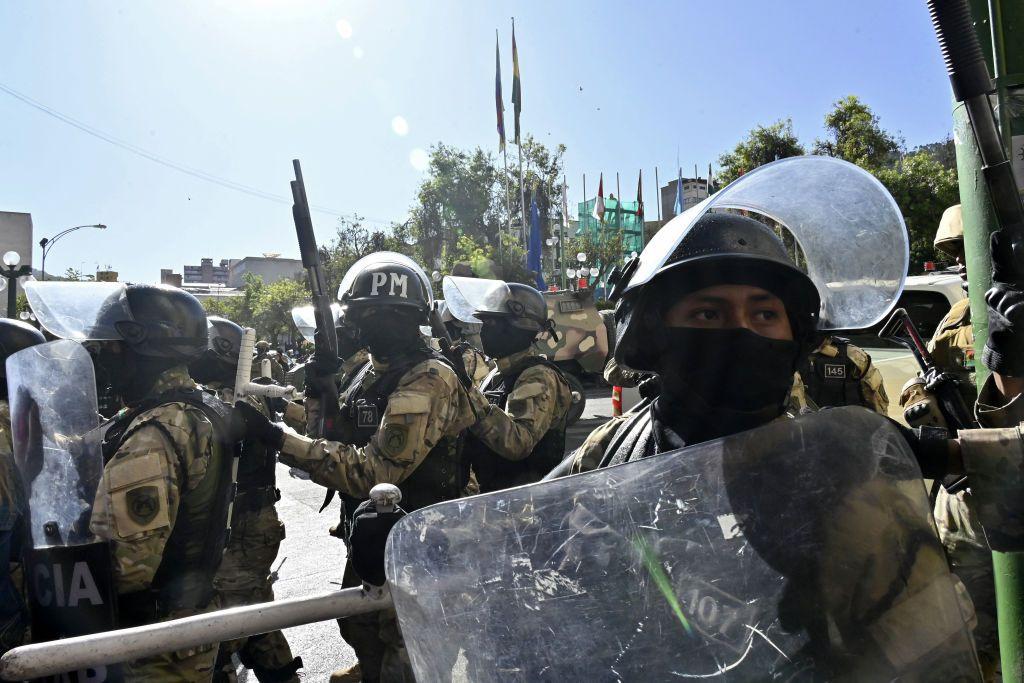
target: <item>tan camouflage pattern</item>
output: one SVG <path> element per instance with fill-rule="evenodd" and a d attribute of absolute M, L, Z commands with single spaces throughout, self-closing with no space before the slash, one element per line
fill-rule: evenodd
<path fill-rule="evenodd" d="M 625 388 L 633 388 L 638 386 L 651 373 L 646 373 L 640 372 L 626 368 L 618 364 L 613 355 L 607 361 L 603 374 L 605 381 L 612 386 L 617 386 Z"/>
<path fill-rule="evenodd" d="M 499 406 L 488 404 L 479 421 L 469 429 L 493 451 L 502 457 L 514 461 L 525 459 L 531 454 L 537 444 L 552 427 L 564 421 L 572 402 L 571 392 L 565 381 L 551 368 L 545 365 L 534 365 L 521 373 L 508 397 L 506 409 Z M 531 348 L 497 360 L 497 369 L 505 374 L 535 354 Z"/>
<path fill-rule="evenodd" d="M 605 451 L 620 426 L 633 415 L 630 414 L 613 417 L 607 422 L 595 429 L 573 453 L 573 460 L 570 470 L 570 474 L 575 474 L 590 471 L 598 468 L 604 456 Z"/>
<path fill-rule="evenodd" d="M 182 403 L 169 403 L 139 414 L 128 428 L 133 431 L 105 467 L 93 508 L 90 529 L 97 537 L 110 541 L 113 547 L 116 590 L 120 595 L 148 589 L 162 558 L 165 545 L 176 522 L 181 491 L 196 488 L 204 477 L 216 444 L 213 426 L 200 410 Z M 125 664 L 126 681 L 210 681 L 217 647 L 212 645 L 165 654 Z M 159 509 L 151 518 L 139 520 L 130 513 L 129 493 L 144 487 L 157 487 Z M 192 389 L 195 385 L 184 366 L 176 366 L 162 374 L 151 389 L 153 395 L 177 388 Z M 185 476 L 179 480 L 178 452 L 186 464 Z M 158 422 L 164 429 L 146 426 Z M 170 618 L 188 615 L 175 612 Z M 215 609 L 218 605 L 216 600 L 208 609 Z"/>
<path fill-rule="evenodd" d="M 807 389 L 798 371 L 793 375 L 793 384 L 787 399 L 787 410 L 795 414 L 800 414 L 817 411 L 819 408 L 808 394 Z"/>
<path fill-rule="evenodd" d="M 932 338 L 928 344 L 928 348 L 940 368 L 944 371 L 954 373 L 961 381 L 962 392 L 968 405 L 972 405 L 976 399 L 974 339 L 969 300 L 965 298 L 953 304 L 950 310 L 939 324 Z"/>
<path fill-rule="evenodd" d="M 482 381 L 486 378 L 495 367 L 495 363 L 476 348 L 471 345 L 463 351 L 462 356 L 463 364 L 470 379 L 475 386 L 479 386 Z"/>
<path fill-rule="evenodd" d="M 222 562 L 213 580 L 223 608 L 274 601 L 273 581 L 270 575 L 281 544 L 285 537 L 285 528 L 279 517 L 273 504 L 254 509 L 234 507 L 231 533 Z M 247 668 L 279 669 L 291 663 L 294 657 L 283 633 L 276 631 L 267 634 L 221 643 L 220 659 L 237 652 Z M 234 388 L 211 382 L 206 388 L 214 391 L 221 400 L 230 404 L 234 402 Z M 266 416 L 270 417 L 266 402 L 259 397 L 248 395 L 243 399 Z M 294 674 L 283 681 L 297 682 L 299 678 Z M 236 504 L 243 501 L 236 498 Z"/>
<path fill-rule="evenodd" d="M 964 235 L 961 205 L 957 204 L 946 209 L 943 213 L 933 243 L 934 247 L 950 255 L 955 255 L 957 251 L 963 248 Z"/>
<path fill-rule="evenodd" d="M 320 412 L 319 398 L 310 396 L 304 398 L 301 403 L 289 401 L 285 402 L 284 421 L 290 428 L 299 433 L 314 437 L 319 435 L 311 433 L 311 426 L 318 424 Z M 367 349 L 360 349 L 343 361 L 336 375 L 337 382 L 344 383 L 350 375 L 364 365 L 370 359 Z"/>
<path fill-rule="evenodd" d="M 847 356 L 856 368 L 860 387 L 860 392 L 868 408 L 882 415 L 887 415 L 889 400 L 884 385 L 882 375 L 872 363 L 870 355 L 854 344 L 847 343 Z M 810 355 L 819 355 L 825 358 L 834 358 L 838 356 L 840 351 L 832 336 L 827 336 L 815 350 Z M 797 371 L 795 383 L 804 386 L 804 395 L 808 401 L 812 400 L 806 394 L 806 388 Z"/>
<path fill-rule="evenodd" d="M 455 436 L 475 422 L 476 418 L 468 393 L 448 366 L 434 359 L 429 359 L 414 366 L 403 376 L 390 398 L 379 429 L 364 448 L 322 439 L 311 439 L 286 428 L 280 461 L 308 472 L 315 482 L 326 487 L 342 491 L 356 498 L 367 498 L 371 488 L 378 483 L 400 484 L 416 469 L 436 443 L 446 436 Z M 388 367 L 371 357 L 373 367 L 371 374 L 383 373 Z"/>
<path fill-rule="evenodd" d="M 554 322 L 558 338 L 545 334 L 535 345 L 535 351 L 554 361 L 576 360 L 586 373 L 602 373 L 609 355 L 608 333 L 604 321 L 596 307 L 592 290 L 577 291 L 561 290 L 557 292 L 543 292 L 549 316 Z"/>

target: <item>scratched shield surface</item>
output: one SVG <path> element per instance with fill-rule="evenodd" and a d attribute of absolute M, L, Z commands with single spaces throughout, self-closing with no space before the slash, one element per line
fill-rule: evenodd
<path fill-rule="evenodd" d="M 773 423 L 746 433 L 603 470 L 432 506 L 406 516 L 392 531 L 387 546 L 387 570 L 401 627 L 418 680 L 523 681 L 550 680 L 669 680 L 680 678 L 739 680 L 865 680 L 975 680 L 978 670 L 966 622 L 970 608 L 961 601 L 937 540 L 921 473 L 900 434 L 883 418 L 861 408 L 842 408 Z"/>

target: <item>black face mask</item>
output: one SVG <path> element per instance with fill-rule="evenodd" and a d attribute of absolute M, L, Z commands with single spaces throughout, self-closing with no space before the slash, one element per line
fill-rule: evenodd
<path fill-rule="evenodd" d="M 482 349 L 486 355 L 492 358 L 503 358 L 527 349 L 533 342 L 537 334 L 536 332 L 515 327 L 500 319 L 488 319 L 483 322 L 480 336 Z"/>
<path fill-rule="evenodd" d="M 664 396 L 662 416 L 667 422 L 678 424 L 688 442 L 713 438 L 758 426 L 782 414 L 787 396 L 792 386 L 800 347 L 796 341 L 769 339 L 744 328 L 723 329 L 669 328 L 659 331 L 665 338 L 667 350 L 661 353 L 658 363 Z"/>
<path fill-rule="evenodd" d="M 383 311 L 357 322 L 359 339 L 373 356 L 381 358 L 393 357 L 422 344 L 422 338 L 419 328 L 419 318 L 409 315 L 403 311 Z"/>

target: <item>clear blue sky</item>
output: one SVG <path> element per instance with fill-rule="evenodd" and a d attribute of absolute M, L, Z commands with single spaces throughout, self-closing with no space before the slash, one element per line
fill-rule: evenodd
<path fill-rule="evenodd" d="M 643 168 L 649 213 L 655 205 L 653 170 L 658 164 L 663 182 L 674 172 L 677 146 L 684 171 L 713 162 L 754 125 L 790 116 L 805 143 L 820 135 L 822 118 L 835 99 L 854 92 L 872 106 L 887 129 L 901 133 L 910 147 L 944 138 L 951 130 L 949 89 L 923 0 L 667 2 L 322 2 L 310 0 L 62 1 L 8 0 L 0 4 L 0 83 L 84 123 L 181 164 L 278 195 L 288 195 L 292 157 L 301 158 L 311 202 L 382 221 L 404 219 L 422 175 L 409 156 L 438 142 L 497 151 L 493 93 L 495 28 L 500 29 L 507 127 L 511 131 L 511 16 L 515 14 L 524 93 L 523 128 L 546 143 L 565 143 L 571 202 L 582 199 L 581 174 L 586 173 L 591 195 L 603 170 L 608 192 L 620 170 L 624 197 L 633 198 L 638 168 Z M 80 231 L 56 245 L 47 262 L 48 271 L 111 265 L 130 281 L 158 281 L 160 267 L 270 252 L 297 255 L 289 206 L 242 194 L 187 176 L 100 141 L 0 92 L 0 210 L 32 212 L 38 239 L 74 224 L 104 222 L 108 231 Z M 335 218 L 314 214 L 319 238 L 332 235 Z M 409 130 L 399 136 L 392 123 L 403 116 Z"/>

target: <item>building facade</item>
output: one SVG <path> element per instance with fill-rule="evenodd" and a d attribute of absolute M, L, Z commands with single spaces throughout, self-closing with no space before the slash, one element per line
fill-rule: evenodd
<path fill-rule="evenodd" d="M 250 256 L 240 259 L 230 261 L 228 277 L 226 283 L 229 287 L 240 288 L 245 286 L 245 278 L 246 274 L 252 274 L 261 278 L 266 285 L 282 280 L 295 278 L 303 273 L 302 261 L 298 259 L 282 258 L 278 256 Z"/>
<path fill-rule="evenodd" d="M 200 265 L 183 265 L 182 280 L 185 284 L 194 283 L 206 283 L 227 285 L 229 277 L 229 261 L 226 259 L 221 259 L 218 265 L 215 266 L 212 258 L 202 258 Z"/>
<path fill-rule="evenodd" d="M 683 192 L 683 212 L 708 197 L 707 178 L 682 178 Z M 675 206 L 679 179 L 673 179 L 659 189 L 659 197 L 661 205 L 663 221 L 667 221 L 676 215 Z"/>

